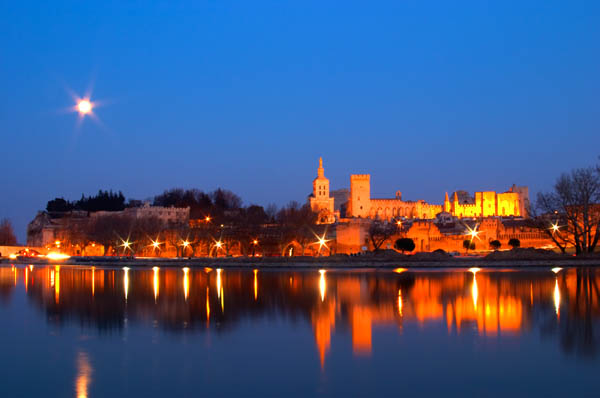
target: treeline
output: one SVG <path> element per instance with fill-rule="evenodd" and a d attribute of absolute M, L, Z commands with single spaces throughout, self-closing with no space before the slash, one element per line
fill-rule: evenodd
<path fill-rule="evenodd" d="M 218 256 L 234 254 L 249 255 L 281 255 L 286 247 L 293 243 L 297 254 L 305 254 L 310 245 L 316 244 L 319 238 L 325 234 L 324 226 L 315 225 L 316 215 L 311 211 L 309 206 L 292 202 L 276 211 L 272 219 L 268 217 L 262 207 L 254 205 L 239 209 L 238 216 L 226 223 L 210 220 L 192 224 L 166 224 L 157 217 L 138 218 L 116 213 L 84 218 L 68 217 L 63 224 L 63 229 L 55 236 L 63 243 L 63 247 L 70 247 L 74 254 L 86 254 L 77 251 L 93 243 L 104 247 L 104 254 L 156 255 L 170 252 L 177 256 Z M 154 247 L 153 242 L 160 242 L 160 247 Z"/>
<path fill-rule="evenodd" d="M 304 253 L 307 247 L 316 242 L 317 234 L 323 234 L 322 227 L 316 225 L 317 217 L 308 204 L 293 202 L 279 209 L 274 204 L 266 207 L 252 204 L 244 207 L 241 198 L 233 192 L 220 188 L 210 192 L 193 189 L 177 189 L 169 189 L 151 200 L 154 206 L 190 208 L 190 224 L 165 223 L 156 217 L 136 218 L 123 214 L 92 215 L 84 218 L 75 215 L 64 220 L 60 240 L 67 244 L 81 248 L 93 243 L 103 246 L 106 254 L 126 253 L 151 255 L 157 253 L 151 242 L 161 241 L 163 251 L 168 245 L 178 256 L 215 255 L 215 244 L 220 241 L 218 250 L 222 256 L 235 252 L 239 254 L 256 254 L 257 250 L 266 255 L 278 255 L 293 241 L 298 251 Z M 47 208 L 48 212 L 79 210 L 93 211 L 104 210 L 122 210 L 127 207 L 141 206 L 141 201 L 130 200 L 126 203 L 122 192 L 100 191 L 98 195 L 71 202 L 58 198 L 49 202 Z M 124 242 L 131 242 L 131 247 L 123 247 Z"/>
<path fill-rule="evenodd" d="M 122 192 L 105 191 L 99 190 L 97 195 L 87 197 L 82 194 L 81 200 L 73 201 L 68 201 L 61 197 L 60 198 L 56 198 L 47 202 L 46 210 L 49 212 L 56 213 L 78 210 L 91 212 L 100 211 L 120 211 L 126 208 L 125 197 Z"/>

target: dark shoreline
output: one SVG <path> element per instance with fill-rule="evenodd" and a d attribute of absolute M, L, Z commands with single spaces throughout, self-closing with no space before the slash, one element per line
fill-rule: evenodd
<path fill-rule="evenodd" d="M 119 257 L 73 257 L 64 261 L 53 261 L 38 259 L 34 261 L 11 261 L 3 258 L 2 262 L 10 264 L 35 265 L 100 266 L 115 267 L 152 267 L 156 266 L 181 268 L 185 267 L 194 268 L 205 267 L 216 268 L 301 269 L 387 269 L 404 268 L 408 269 L 429 268 L 515 268 L 600 266 L 600 258 L 563 257 L 553 258 L 489 259 L 480 257 L 432 259 L 400 258 L 372 256 L 357 257 L 325 256 L 326 257 L 256 258 L 241 257 L 227 258 L 141 258 Z"/>

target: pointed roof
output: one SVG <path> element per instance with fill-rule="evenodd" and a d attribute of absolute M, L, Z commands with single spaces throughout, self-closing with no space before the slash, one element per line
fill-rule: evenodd
<path fill-rule="evenodd" d="M 318 174 L 318 178 L 324 178 L 324 171 L 322 157 L 320 157 L 319 160 Z"/>
<path fill-rule="evenodd" d="M 445 202 L 449 202 L 448 192 L 446 192 L 445 195 Z"/>

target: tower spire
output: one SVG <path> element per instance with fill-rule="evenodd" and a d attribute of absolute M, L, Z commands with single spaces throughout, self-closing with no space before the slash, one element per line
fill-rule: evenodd
<path fill-rule="evenodd" d="M 323 178 L 324 176 L 324 171 L 322 157 L 319 158 L 318 176 L 318 177 Z"/>

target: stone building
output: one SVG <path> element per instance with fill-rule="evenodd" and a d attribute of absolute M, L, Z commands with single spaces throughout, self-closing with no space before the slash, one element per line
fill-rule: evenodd
<path fill-rule="evenodd" d="M 466 199 L 461 202 L 455 192 L 451 203 L 446 192 L 444 205 L 429 204 L 423 200 L 411 201 L 403 201 L 401 191 L 396 192 L 395 198 L 383 199 L 372 199 L 370 193 L 370 174 L 350 175 L 350 197 L 347 208 L 347 217 L 354 218 L 364 218 L 388 220 L 396 218 L 417 219 L 434 219 L 440 212 L 445 211 L 455 217 L 462 218 L 466 217 L 471 218 L 502 216 L 524 217 L 527 215 L 526 208 L 529 202 L 527 187 L 511 187 L 509 191 L 502 193 L 497 193 L 492 191 L 476 192 L 474 200 Z"/>
<path fill-rule="evenodd" d="M 334 223 L 336 218 L 334 212 L 334 198 L 330 196 L 330 184 L 328 179 L 324 175 L 324 171 L 322 158 L 319 158 L 319 166 L 317 172 L 317 176 L 313 181 L 313 192 L 309 197 L 309 203 L 312 211 L 318 214 L 317 222 L 321 224 L 329 224 Z"/>

